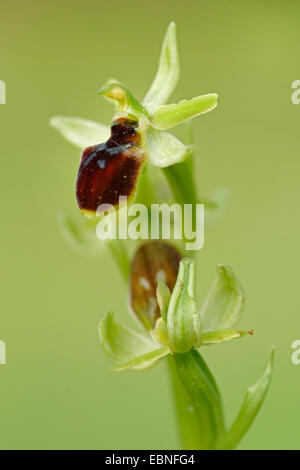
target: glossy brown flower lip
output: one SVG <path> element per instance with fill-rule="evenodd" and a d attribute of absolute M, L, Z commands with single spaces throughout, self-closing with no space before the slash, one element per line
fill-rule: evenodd
<path fill-rule="evenodd" d="M 141 135 L 138 129 L 138 121 L 121 118 L 113 122 L 111 129 L 111 137 L 104 143 L 89 147 L 83 151 L 77 178 L 76 189 L 76 196 L 79 208 L 86 215 L 95 215 L 98 207 L 102 204 L 110 204 L 116 207 L 119 203 L 119 196 L 127 197 L 129 200 L 134 198 L 138 176 L 146 158 L 141 146 Z"/>
<path fill-rule="evenodd" d="M 156 297 L 157 279 L 160 275 L 171 291 L 173 290 L 177 277 L 181 255 L 173 246 L 163 241 L 150 241 L 140 246 L 133 259 L 131 266 L 130 293 L 130 305 L 133 312 L 147 329 L 152 329 L 160 315 L 160 312 Z"/>

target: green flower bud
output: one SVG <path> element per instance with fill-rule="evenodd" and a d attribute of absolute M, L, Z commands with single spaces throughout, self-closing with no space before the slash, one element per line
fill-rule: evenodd
<path fill-rule="evenodd" d="M 201 321 L 199 312 L 195 301 L 194 290 L 194 272 L 195 268 L 194 261 L 189 258 L 184 258 L 180 263 L 178 277 L 170 299 L 167 315 L 167 326 L 169 345 L 172 352 L 181 353 L 187 352 L 194 347 L 197 348 L 201 345 Z"/>

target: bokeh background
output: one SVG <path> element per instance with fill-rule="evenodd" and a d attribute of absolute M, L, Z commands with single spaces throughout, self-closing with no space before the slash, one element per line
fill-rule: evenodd
<path fill-rule="evenodd" d="M 57 215 L 62 209 L 75 210 L 74 185 L 79 155 L 78 151 L 60 137 L 47 123 L 53 114 L 72 115 L 109 123 L 113 109 L 95 93 L 108 77 L 120 78 L 140 99 L 146 91 L 155 72 L 162 39 L 168 23 L 173 19 L 178 25 L 182 78 L 173 98 L 177 100 L 208 92 L 218 92 L 220 97 L 218 109 L 194 121 L 195 139 L 198 147 L 197 178 L 200 193 L 208 198 L 218 186 L 228 186 L 233 194 L 227 218 L 206 233 L 205 247 L 199 255 L 198 295 L 202 299 L 214 277 L 216 263 L 228 263 L 235 269 L 248 295 L 246 311 L 241 326 L 255 329 L 255 336 L 207 349 L 204 355 L 215 374 L 223 393 L 228 421 L 236 414 L 245 390 L 260 375 L 272 344 L 277 347 L 274 377 L 269 395 L 255 423 L 241 444 L 241 449 L 300 449 L 299 410 L 300 367 L 291 364 L 291 342 L 300 338 L 299 249 L 300 230 L 299 215 L 299 139 L 300 107 L 291 103 L 291 82 L 300 78 L 299 53 L 299 26 L 300 4 L 296 1 L 198 1 L 194 0 L 132 1 L 10 1 L 2 0 L 0 8 L 0 79 L 7 83 L 7 105 L 0 105 L 1 205 L 1 263 L 0 338 L 7 343 L 7 365 L 0 367 L 0 447 L 8 449 L 106 449 L 170 449 L 179 446 L 167 371 L 164 363 L 146 372 L 112 374 L 99 342 L 97 330 L 99 318 L 112 308 L 124 322 L 131 323 L 126 311 L 127 290 L 109 253 L 105 251 L 96 257 L 85 257 L 73 252 L 63 239 L 57 224 Z"/>

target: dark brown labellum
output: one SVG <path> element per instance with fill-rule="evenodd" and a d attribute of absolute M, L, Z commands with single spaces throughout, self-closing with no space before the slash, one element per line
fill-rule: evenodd
<path fill-rule="evenodd" d="M 138 129 L 138 122 L 122 118 L 115 121 L 111 128 L 111 136 L 107 142 L 97 145 L 89 147 L 83 151 L 77 179 L 76 190 L 77 201 L 80 209 L 87 215 L 91 215 L 95 214 L 99 205 L 104 204 L 110 204 L 114 206 L 118 206 L 120 195 L 129 198 L 134 197 L 138 175 L 145 160 L 145 155 L 141 148 L 141 135 Z"/>
<path fill-rule="evenodd" d="M 153 328 L 157 319 L 160 315 L 159 307 L 156 298 L 157 279 L 160 275 L 171 291 L 173 290 L 177 277 L 181 256 L 177 250 L 171 245 L 162 241 L 151 241 L 141 246 L 137 251 L 133 259 L 131 267 L 130 304 L 133 311 L 137 316 L 145 327 L 149 330 Z"/>

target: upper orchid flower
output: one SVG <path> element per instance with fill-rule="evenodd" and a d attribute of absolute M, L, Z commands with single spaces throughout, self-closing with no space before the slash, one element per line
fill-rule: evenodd
<path fill-rule="evenodd" d="M 116 103 L 115 112 L 111 127 L 76 118 L 62 117 L 53 117 L 50 124 L 60 131 L 66 138 L 83 150 L 77 179 L 76 192 L 77 201 L 80 209 L 85 215 L 90 216 L 96 213 L 97 207 L 103 204 L 111 204 L 118 206 L 120 196 L 125 196 L 131 200 L 135 197 L 138 176 L 143 166 L 147 161 L 161 169 L 186 160 L 190 149 L 167 130 L 215 108 L 217 104 L 217 95 L 213 93 L 199 96 L 173 104 L 166 104 L 175 88 L 179 77 L 179 65 L 176 36 L 176 23 L 170 23 L 164 39 L 158 69 L 153 82 L 141 104 L 124 85 L 117 81 L 110 81 L 99 90 L 99 94 L 104 96 Z"/>

